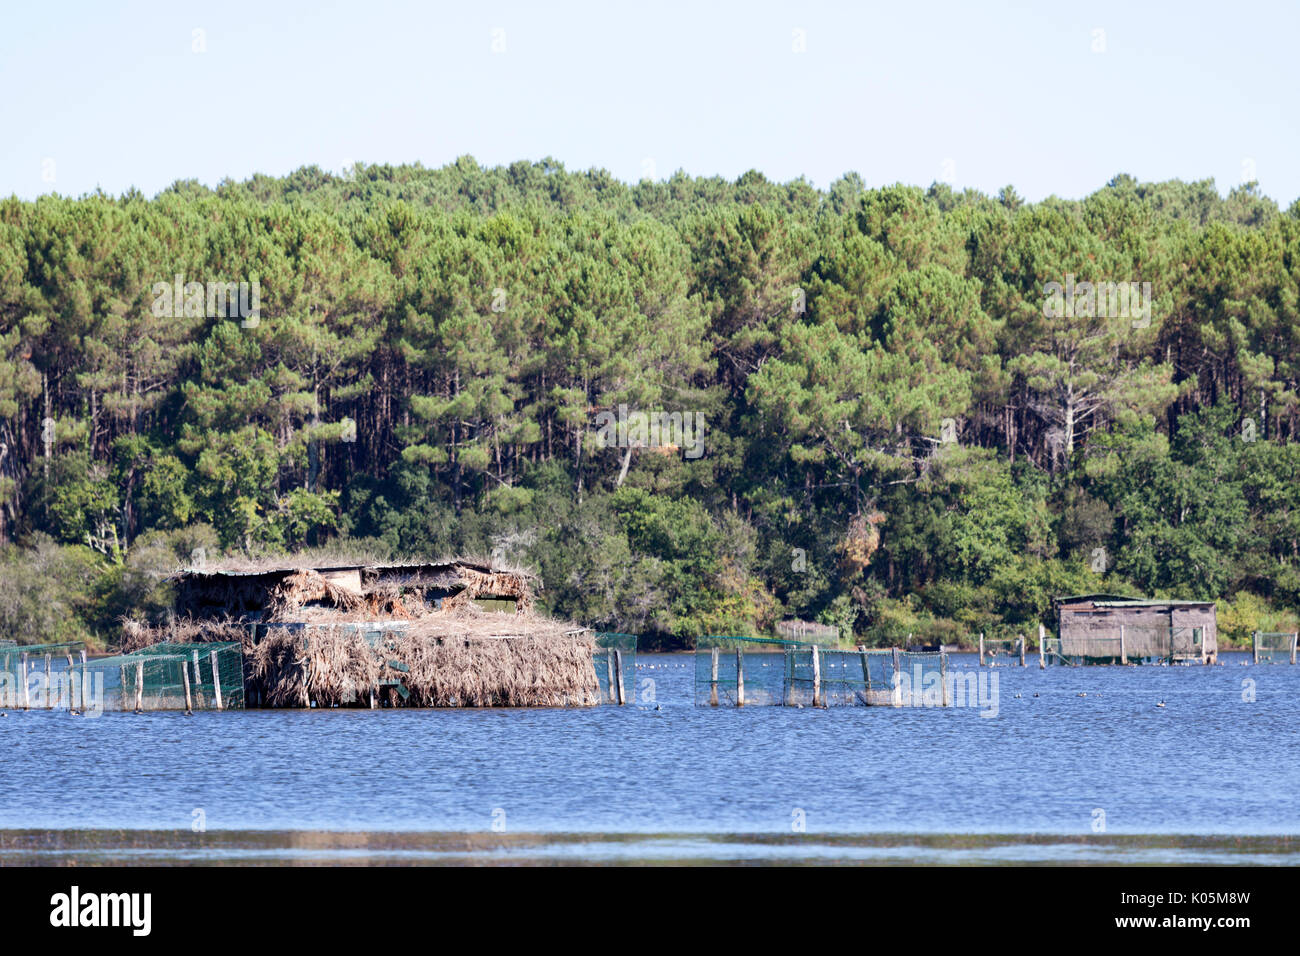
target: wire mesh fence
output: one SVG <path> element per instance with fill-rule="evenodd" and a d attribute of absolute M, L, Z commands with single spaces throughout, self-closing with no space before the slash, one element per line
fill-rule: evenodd
<path fill-rule="evenodd" d="M 785 701 L 787 652 L 802 645 L 787 640 L 728 636 L 709 636 L 697 639 L 695 651 L 695 704 L 706 706 L 761 706 L 782 705 Z"/>
<path fill-rule="evenodd" d="M 1297 663 L 1297 634 L 1293 632 L 1267 632 L 1255 631 L 1252 636 L 1252 660 L 1258 664 L 1268 664 L 1281 663 L 1293 665 Z"/>
<path fill-rule="evenodd" d="M 28 709 L 64 709 L 81 712 L 216 709 L 240 709 L 244 707 L 244 664 L 241 644 L 217 642 L 196 644 L 157 644 L 131 653 L 106 657 L 86 658 L 83 644 L 0 647 L 0 705 Z"/>
<path fill-rule="evenodd" d="M 610 632 L 596 632 L 596 649 L 593 654 L 593 661 L 600 690 L 601 704 L 622 705 L 635 700 L 635 676 L 637 639 L 635 635 Z"/>
<path fill-rule="evenodd" d="M 979 661 L 980 666 L 1026 666 L 1026 643 L 1023 635 L 1012 638 L 988 638 L 981 634 L 978 641 Z"/>
<path fill-rule="evenodd" d="M 1076 628 L 1057 638 L 1046 637 L 1043 642 L 1043 663 L 1066 666 L 1171 663 L 1182 661 L 1203 660 L 1214 652 L 1207 650 L 1204 627 L 1174 627 L 1155 625 L 1099 625 L 1091 628 Z"/>
<path fill-rule="evenodd" d="M 697 706 L 948 706 L 951 702 L 947 671 L 947 654 L 943 651 L 906 651 L 898 649 L 833 649 L 777 639 L 709 636 L 698 640 L 695 651 L 695 702 Z"/>

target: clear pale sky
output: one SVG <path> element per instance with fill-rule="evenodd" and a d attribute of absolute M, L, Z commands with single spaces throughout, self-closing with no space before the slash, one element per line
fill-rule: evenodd
<path fill-rule="evenodd" d="M 943 181 L 992 193 L 1009 183 L 1028 199 L 1085 196 L 1121 171 L 1145 180 L 1215 178 L 1221 193 L 1250 177 L 1284 208 L 1300 195 L 1300 2 L 889 2 L 406 3 L 402 2 L 22 3 L 4 0 L 0 13 L 0 195 L 119 193 L 133 186 L 151 196 L 180 178 L 212 185 L 260 172 L 277 176 L 311 163 L 336 172 L 349 162 L 445 164 L 466 153 L 487 166 L 553 156 L 572 170 L 603 167 L 622 180 L 665 179 L 676 169 L 733 179 L 752 167 L 781 182 L 803 176 L 822 188 L 852 169 L 871 185 Z"/>

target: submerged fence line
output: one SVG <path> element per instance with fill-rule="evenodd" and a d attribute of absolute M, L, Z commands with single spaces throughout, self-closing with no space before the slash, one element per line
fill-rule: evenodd
<path fill-rule="evenodd" d="M 715 635 L 697 639 L 695 653 L 695 702 L 697 706 L 792 706 L 799 707 L 860 706 L 951 706 L 952 697 L 946 648 L 935 651 L 908 651 L 899 648 L 840 650 L 790 640 Z"/>

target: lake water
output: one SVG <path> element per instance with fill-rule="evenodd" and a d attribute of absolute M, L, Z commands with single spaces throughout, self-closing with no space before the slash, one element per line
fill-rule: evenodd
<path fill-rule="evenodd" d="M 997 680 L 996 706 L 949 708 L 714 709 L 694 706 L 691 655 L 639 655 L 635 705 L 571 710 L 357 710 L 107 714 L 93 720 L 55 711 L 7 712 L 0 732 L 0 860 L 183 860 L 449 862 L 687 861 L 850 862 L 1300 862 L 1300 666 L 1241 666 L 1247 655 L 1224 654 L 1225 666 L 1050 668 L 997 667 L 979 672 Z M 953 655 L 953 670 L 977 669 L 974 655 Z"/>

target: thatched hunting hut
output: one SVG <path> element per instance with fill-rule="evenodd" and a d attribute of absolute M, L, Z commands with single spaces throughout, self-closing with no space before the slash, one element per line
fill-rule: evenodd
<path fill-rule="evenodd" d="M 1150 661 L 1215 663 L 1217 656 L 1217 626 L 1216 607 L 1213 601 L 1151 599 L 1109 594 L 1088 594 L 1055 598 L 1059 637 L 1047 649 L 1068 662 L 1127 663 L 1145 660 Z"/>
<path fill-rule="evenodd" d="M 589 629 L 538 614 L 533 607 L 533 577 L 526 572 L 462 560 L 362 565 L 248 564 L 184 570 L 172 576 L 176 612 L 171 622 L 153 627 L 134 622 L 124 626 L 124 644 L 129 651 L 161 642 L 178 643 L 238 639 L 244 648 L 245 699 L 250 706 L 288 707 L 465 706 L 583 706 L 624 699 L 632 674 L 624 675 L 622 651 L 601 648 Z M 616 680 L 601 681 L 604 668 L 616 674 Z"/>

